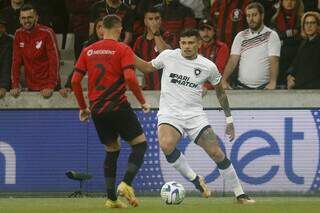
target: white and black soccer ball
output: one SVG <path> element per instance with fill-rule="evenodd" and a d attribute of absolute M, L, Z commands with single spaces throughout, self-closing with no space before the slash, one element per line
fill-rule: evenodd
<path fill-rule="evenodd" d="M 169 181 L 171 182 L 167 182 L 162 186 L 160 194 L 163 201 L 168 205 L 177 205 L 181 203 L 184 199 L 185 197 L 185 190 L 183 186 L 175 181 Z"/>

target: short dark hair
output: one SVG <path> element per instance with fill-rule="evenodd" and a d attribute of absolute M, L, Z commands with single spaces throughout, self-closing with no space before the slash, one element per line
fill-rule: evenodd
<path fill-rule="evenodd" d="M 144 14 L 144 18 L 146 14 L 149 13 L 159 13 L 161 16 L 161 12 L 159 8 L 154 6 L 150 6 L 152 7 L 148 7 L 145 11 Z"/>
<path fill-rule="evenodd" d="M 245 11 L 249 10 L 250 9 L 257 9 L 260 14 L 264 14 L 264 8 L 262 4 L 258 2 L 253 2 L 249 4 L 248 4 Z"/>
<path fill-rule="evenodd" d="M 25 4 L 21 7 L 20 12 L 23 11 L 34 10 L 35 13 L 37 13 L 37 11 L 35 7 L 31 4 Z"/>
<path fill-rule="evenodd" d="M 120 23 L 121 24 L 122 22 L 121 18 L 119 16 L 115 15 L 111 14 L 113 15 L 108 15 L 103 18 L 103 25 L 105 29 L 110 29 L 116 26 L 116 25 Z"/>
<path fill-rule="evenodd" d="M 180 38 L 185 37 L 190 37 L 195 36 L 196 38 L 200 38 L 200 37 L 199 33 L 197 29 L 189 28 L 187 29 L 185 29 L 181 32 L 180 37 Z"/>

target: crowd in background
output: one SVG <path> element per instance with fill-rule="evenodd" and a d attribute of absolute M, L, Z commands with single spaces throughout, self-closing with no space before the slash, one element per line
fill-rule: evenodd
<path fill-rule="evenodd" d="M 24 65 L 25 81 L 24 89 L 30 91 L 38 91 L 45 97 L 50 97 L 54 91 L 59 91 L 61 95 L 66 96 L 71 89 L 70 84 L 71 74 L 66 84 L 61 86 L 60 77 L 59 53 L 55 34 L 59 33 L 66 34 L 71 32 L 75 35 L 74 50 L 75 61 L 83 48 L 103 38 L 102 18 L 108 14 L 116 14 L 122 18 L 123 31 L 121 35 L 121 41 L 131 46 L 137 55 L 147 61 L 153 60 L 163 49 L 179 47 L 179 33 L 185 28 L 198 28 L 203 43 L 198 52 L 215 63 L 224 78 L 225 88 L 264 89 L 320 89 L 320 0 L 162 0 L 57 0 L 53 1 L 45 0 L 0 0 L 0 99 L 11 89 L 11 95 L 18 97 L 21 90 L 20 69 Z M 161 70 L 144 76 L 143 90 L 161 90 Z M 263 27 L 259 27 L 259 18 L 252 17 L 248 18 L 246 11 L 248 4 L 256 1 L 263 5 L 264 11 L 259 11 Z M 270 73 L 257 74 L 266 67 L 265 63 L 269 64 Z M 211 85 L 206 84 L 206 88 L 211 89 Z M 264 57 L 259 51 L 265 53 Z M 260 47 L 265 44 L 265 49 Z M 314 27 L 315 33 L 311 32 Z M 273 85 L 269 83 L 275 81 Z"/>

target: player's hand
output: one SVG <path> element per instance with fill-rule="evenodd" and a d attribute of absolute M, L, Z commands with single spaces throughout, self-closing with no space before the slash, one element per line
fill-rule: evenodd
<path fill-rule="evenodd" d="M 230 124 L 227 124 L 225 133 L 230 143 L 235 137 L 235 131 L 233 123 L 228 123 Z"/>
<path fill-rule="evenodd" d="M 10 92 L 11 95 L 16 98 L 20 95 L 20 91 L 21 92 L 19 88 L 13 88 L 15 89 L 11 89 Z"/>
<path fill-rule="evenodd" d="M 276 82 L 269 82 L 265 87 L 266 90 L 272 90 L 276 89 Z"/>
<path fill-rule="evenodd" d="M 69 88 L 63 88 L 59 90 L 60 95 L 65 98 L 69 96 L 68 95 L 71 91 L 71 89 Z"/>
<path fill-rule="evenodd" d="M 150 112 L 151 108 L 151 105 L 147 103 L 145 103 L 141 105 L 141 107 L 144 113 L 146 113 Z"/>
<path fill-rule="evenodd" d="M 79 111 L 79 119 L 81 122 L 85 122 L 89 120 L 90 116 L 90 112 L 91 113 L 89 109 L 90 108 L 85 108 L 87 109 L 83 109 Z"/>
<path fill-rule="evenodd" d="M 232 89 L 232 88 L 226 80 L 222 78 L 221 83 L 221 84 L 224 90 L 225 89 Z"/>
<path fill-rule="evenodd" d="M 6 95 L 6 89 L 4 88 L 0 88 L 0 99 Z"/>
<path fill-rule="evenodd" d="M 49 89 L 45 88 L 47 89 L 42 89 L 40 92 L 40 93 L 43 97 L 44 98 L 46 99 L 51 97 L 53 94 L 53 89 Z"/>

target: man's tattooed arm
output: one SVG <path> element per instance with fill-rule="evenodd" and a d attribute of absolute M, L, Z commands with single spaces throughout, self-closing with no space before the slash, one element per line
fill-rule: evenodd
<path fill-rule="evenodd" d="M 231 115 L 231 113 L 228 100 L 227 96 L 224 89 L 223 88 L 221 82 L 219 84 L 215 85 L 215 87 L 216 95 L 222 108 L 224 112 L 226 117 L 232 116 Z"/>

